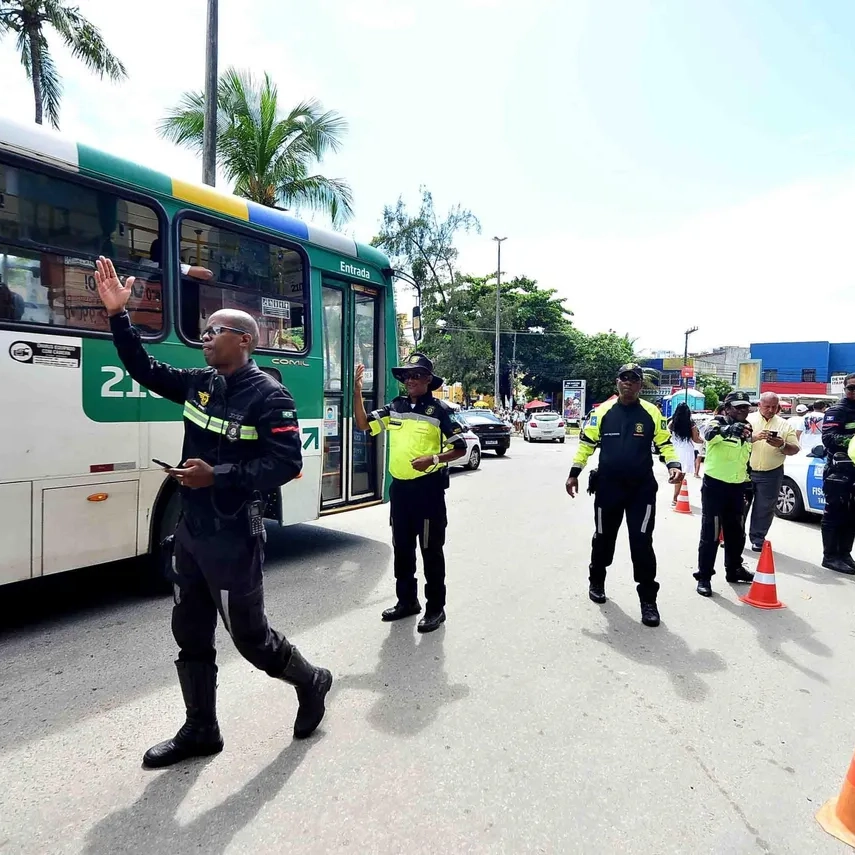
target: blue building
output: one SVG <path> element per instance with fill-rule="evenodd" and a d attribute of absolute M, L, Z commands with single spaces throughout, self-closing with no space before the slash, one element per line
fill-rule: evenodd
<path fill-rule="evenodd" d="M 762 360 L 761 390 L 796 395 L 829 394 L 832 376 L 855 372 L 855 343 L 832 343 L 825 341 L 798 342 L 754 343 L 750 345 L 751 358 Z"/>

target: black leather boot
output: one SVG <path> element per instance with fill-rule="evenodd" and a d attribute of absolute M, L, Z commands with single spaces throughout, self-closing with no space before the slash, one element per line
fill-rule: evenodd
<path fill-rule="evenodd" d="M 855 560 L 852 555 L 853 543 L 855 543 L 855 530 L 850 530 L 846 529 L 838 538 L 838 556 L 843 563 L 855 570 Z"/>
<path fill-rule="evenodd" d="M 836 528 L 824 524 L 821 529 L 823 548 L 823 554 L 822 567 L 838 572 L 849 575 L 855 575 L 855 565 L 851 565 L 838 553 L 841 547 L 839 534 Z"/>
<path fill-rule="evenodd" d="M 290 658 L 281 679 L 295 686 L 299 705 L 293 732 L 295 738 L 304 739 L 311 735 L 322 721 L 325 713 L 325 698 L 331 687 L 333 680 L 330 670 L 313 666 L 306 661 L 296 647 L 292 647 Z"/>
<path fill-rule="evenodd" d="M 152 747 L 144 754 L 143 765 L 150 768 L 165 767 L 192 757 L 212 755 L 221 752 L 224 746 L 216 718 L 216 688 L 217 666 L 209 663 L 189 662 L 178 660 L 176 666 L 186 709 L 186 720 L 175 736 Z"/>

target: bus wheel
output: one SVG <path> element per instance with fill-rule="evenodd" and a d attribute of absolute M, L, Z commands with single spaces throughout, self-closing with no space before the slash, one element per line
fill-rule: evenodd
<path fill-rule="evenodd" d="M 164 540 L 175 532 L 180 514 L 180 498 L 177 490 L 172 490 L 169 496 L 163 500 L 156 508 L 157 518 L 154 528 L 154 534 L 151 552 L 147 557 L 146 580 L 146 586 L 152 593 L 165 594 L 172 591 L 172 585 L 164 574 L 163 568 L 165 559 L 161 545 Z"/>

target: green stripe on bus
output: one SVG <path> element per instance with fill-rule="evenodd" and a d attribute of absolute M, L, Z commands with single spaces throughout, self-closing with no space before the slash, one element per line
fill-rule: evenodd
<path fill-rule="evenodd" d="M 79 171 L 103 176 L 148 190 L 170 196 L 172 195 L 172 181 L 169 177 L 149 168 L 132 163 L 90 147 L 84 144 L 78 143 Z"/>

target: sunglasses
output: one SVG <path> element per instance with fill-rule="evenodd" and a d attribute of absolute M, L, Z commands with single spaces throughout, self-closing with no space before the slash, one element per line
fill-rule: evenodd
<path fill-rule="evenodd" d="M 403 373 L 403 378 L 405 381 L 410 379 L 415 380 L 424 380 L 428 379 L 429 375 L 423 372 L 419 371 L 409 371 Z"/>
<path fill-rule="evenodd" d="M 855 391 L 855 384 L 845 385 L 845 390 L 850 392 Z"/>
<path fill-rule="evenodd" d="M 242 335 L 248 335 L 247 331 L 241 329 L 223 325 L 215 325 L 207 327 L 201 332 L 200 339 L 204 340 L 205 336 L 212 337 L 219 336 L 222 332 L 227 331 Z"/>
<path fill-rule="evenodd" d="M 641 378 L 634 374 L 621 374 L 618 379 L 623 382 L 633 382 L 631 383 L 641 382 Z"/>

